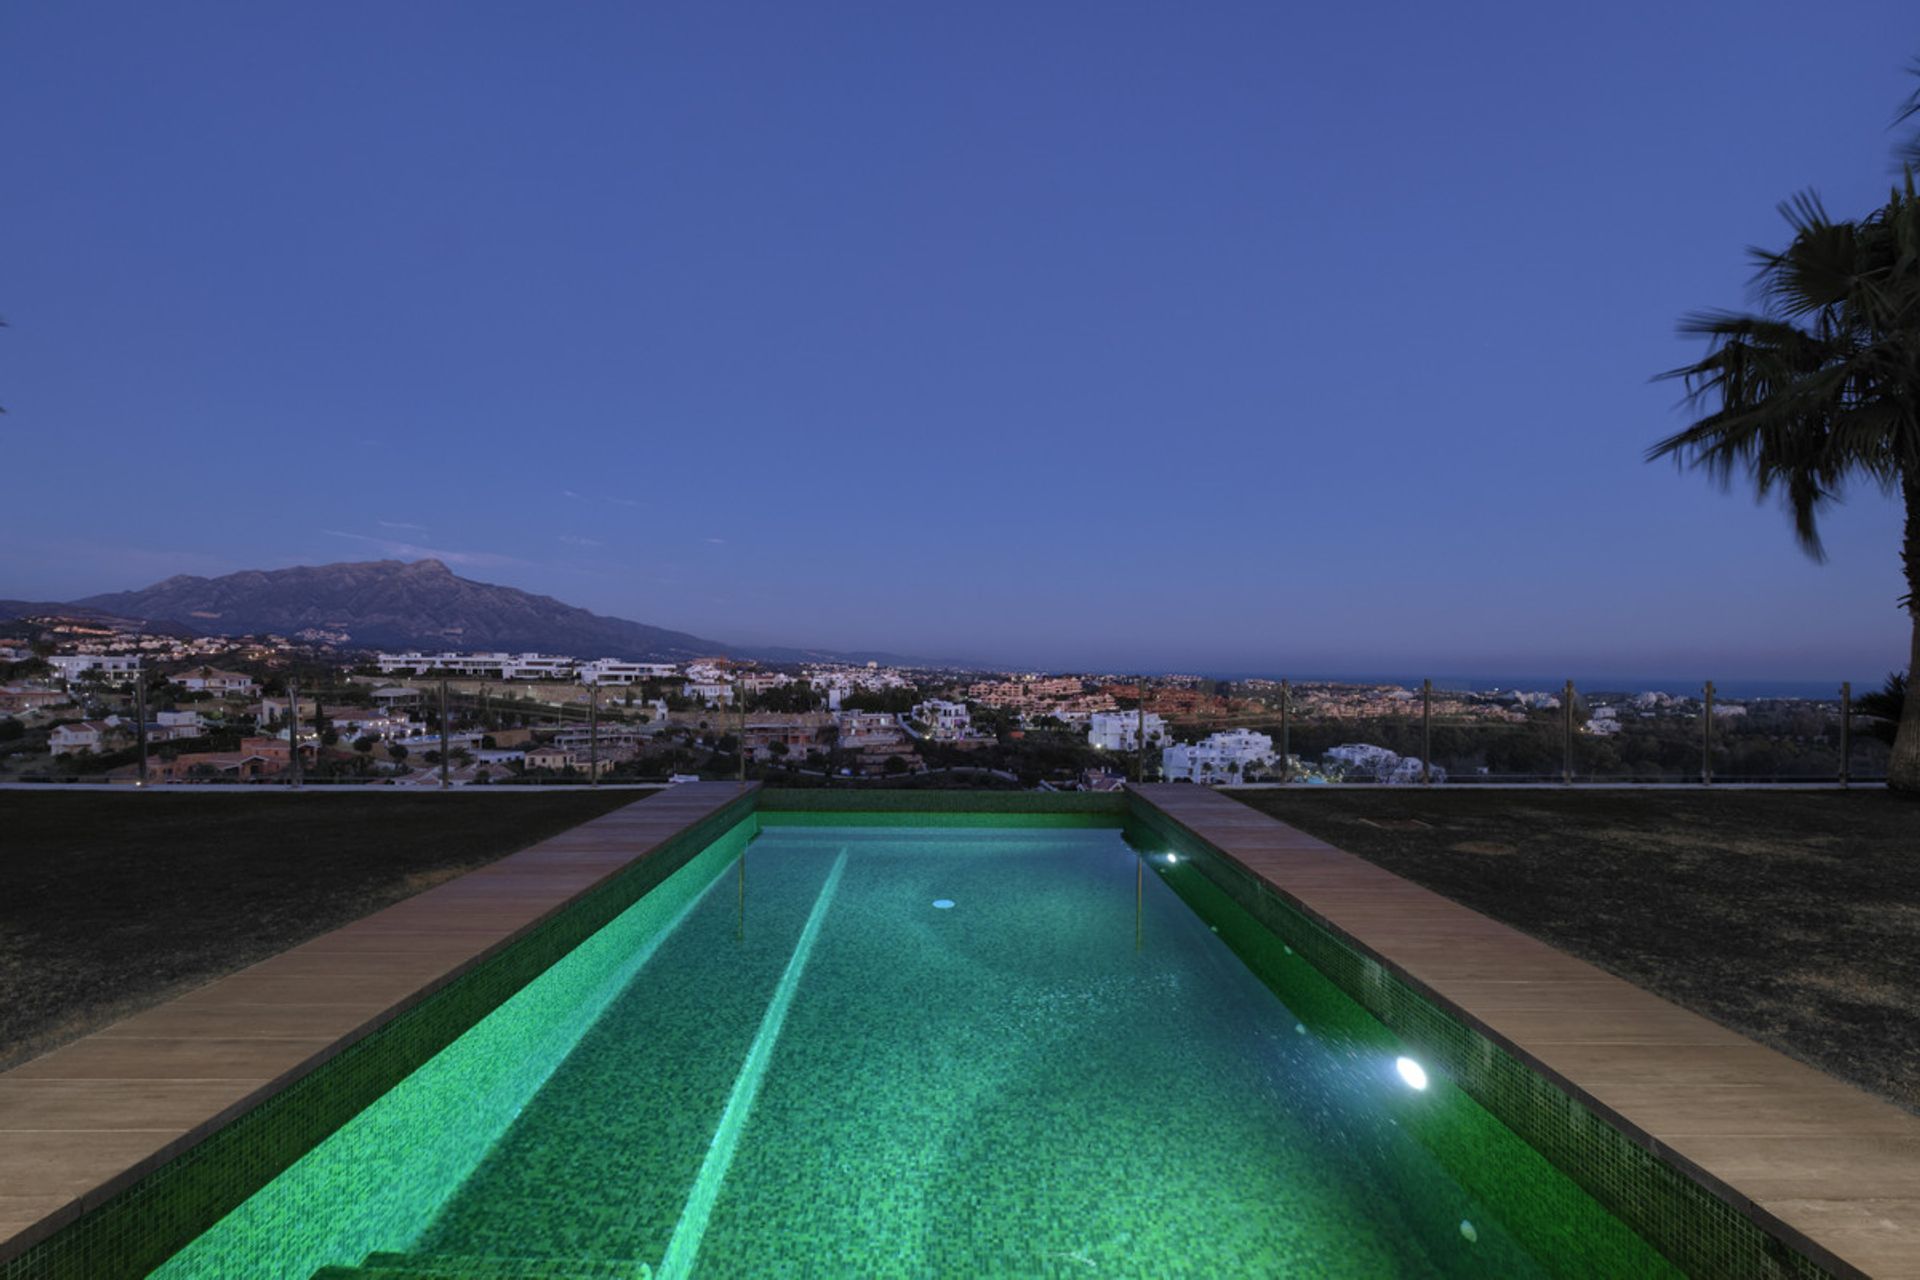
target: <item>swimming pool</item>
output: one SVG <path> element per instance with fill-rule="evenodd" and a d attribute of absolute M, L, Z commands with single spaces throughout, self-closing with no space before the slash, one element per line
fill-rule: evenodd
<path fill-rule="evenodd" d="M 1676 1274 L 1667 1261 L 1146 830 L 1081 816 L 1070 825 L 914 825 L 902 817 L 763 813 L 721 838 L 173 1257 L 158 1276 L 439 1276 L 1024 1275 L 1603 1276 Z"/>

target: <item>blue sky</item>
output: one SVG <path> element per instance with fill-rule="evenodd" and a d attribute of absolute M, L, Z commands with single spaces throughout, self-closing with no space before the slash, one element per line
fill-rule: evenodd
<path fill-rule="evenodd" d="M 1894 503 L 1862 491 L 1828 521 L 1830 564 L 1805 561 L 1779 512 L 1640 457 L 1678 423 L 1675 388 L 1649 377 L 1697 354 L 1673 329 L 1682 311 L 1745 300 L 1747 244 L 1779 242 L 1778 200 L 1813 186 L 1837 212 L 1869 208 L 1889 183 L 1890 122 L 1920 40 L 1912 4 L 1737 4 L 1497 5 L 36 5 L 0 11 L 0 386 L 9 532 L 0 542 L 0 597 L 57 598 L 239 568 L 436 553 L 465 574 L 729 641 L 872 647 L 1042 665 L 1345 671 L 1590 671 L 1870 679 L 1905 661 Z"/>

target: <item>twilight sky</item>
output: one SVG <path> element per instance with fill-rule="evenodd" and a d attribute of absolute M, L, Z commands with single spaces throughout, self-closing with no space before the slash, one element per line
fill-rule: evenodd
<path fill-rule="evenodd" d="M 67 598 L 190 572 L 436 554 L 463 574 L 726 640 L 866 647 L 1039 665 L 1320 671 L 1583 672 L 1874 679 L 1905 661 L 1894 503 L 1863 490 L 1828 522 L 1829 564 L 1806 561 L 1780 512 L 1640 457 L 1679 422 L 1676 387 L 1649 378 L 1698 354 L 1673 332 L 1682 311 L 1746 301 L 1746 245 L 1783 240 L 1776 202 L 1810 185 L 1839 213 L 1867 209 L 1889 184 L 1890 122 L 1920 40 L 1913 3 L 1803 3 L 1400 5 L 71 4 L 41 0 L 0 10 L 0 491 L 0 597 Z"/>

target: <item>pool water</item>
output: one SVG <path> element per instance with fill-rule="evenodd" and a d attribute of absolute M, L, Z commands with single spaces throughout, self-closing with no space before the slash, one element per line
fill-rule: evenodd
<path fill-rule="evenodd" d="M 764 816 L 704 853 L 161 1268 L 160 1276 L 464 1275 L 631 1276 L 1645 1276 L 1672 1274 L 1669 1264 L 1152 837 L 1111 828 L 786 825 Z"/>

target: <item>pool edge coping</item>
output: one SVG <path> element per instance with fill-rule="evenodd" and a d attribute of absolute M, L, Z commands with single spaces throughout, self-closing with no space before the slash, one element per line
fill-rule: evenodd
<path fill-rule="evenodd" d="M 1839 1276 L 1920 1277 L 1920 1196 L 1901 1194 L 1867 1198 L 1853 1191 L 1824 1197 L 1755 1195 L 1741 1188 L 1742 1175 L 1717 1169 L 1679 1149 L 1684 1137 L 1619 1097 L 1622 1084 L 1601 1085 L 1545 1058 L 1538 1046 L 1553 1042 L 1501 1022 L 1498 1012 L 1476 1012 L 1447 992 L 1448 982 L 1481 981 L 1420 974 L 1393 955 L 1410 941 L 1391 921 L 1362 920 L 1364 899 L 1390 883 L 1398 894 L 1444 904 L 1445 913 L 1473 921 L 1476 936 L 1456 937 L 1448 946 L 1455 957 L 1482 945 L 1490 968 L 1513 962 L 1514 952 L 1499 953 L 1483 945 L 1490 939 L 1510 939 L 1554 955 L 1557 974 L 1526 979 L 1542 985 L 1576 981 L 1595 984 L 1591 989 L 1567 992 L 1568 1007 L 1576 1008 L 1607 985 L 1631 993 L 1630 1001 L 1736 1040 L 1743 1056 L 1775 1058 L 1784 1081 L 1799 1077 L 1812 1106 L 1827 1105 L 1836 1097 L 1879 1112 L 1880 1135 L 1909 1141 L 1914 1151 L 1901 1173 L 1920 1187 L 1920 1117 L 1541 941 L 1206 787 L 1175 784 L 1128 784 L 1130 797 L 1232 862 L 1251 878 L 1361 956 L 1381 966 L 1435 1007 L 1500 1047 L 1646 1151 L 1773 1236 Z M 1902 1252 L 1911 1261 L 1890 1271 L 1885 1244 L 1866 1260 L 1857 1260 L 1858 1246 L 1844 1235 L 1858 1223 L 1822 1223 L 1797 1206 L 1855 1205 L 1913 1247 Z M 1288 880 L 1278 865 L 1291 861 L 1309 875 Z M 1206 809 L 1225 821 L 1215 825 L 1188 820 Z M 1236 833 L 1257 833 L 1266 840 L 1236 842 Z M 1646 1036 L 1648 1043 L 1671 1039 L 1671 1032 Z M 1906 1205 L 1903 1213 L 1887 1213 L 1889 1203 Z M 1347 886 L 1310 883 L 1346 878 Z M 1275 833 L 1285 833 L 1284 847 L 1270 842 Z M 1801 1175 L 1813 1183 L 1822 1175 L 1809 1170 Z M 1867 1141 L 1865 1134 L 1835 1134 Z M 1702 1097 L 1693 1106 L 1711 1108 Z M 1342 904 L 1328 894 L 1348 896 Z M 1649 1084 L 1660 1070 L 1651 1066 Z"/>
<path fill-rule="evenodd" d="M 96 1162 L 105 1174 L 80 1173 L 92 1183 L 79 1191 L 0 1196 L 4 1200 L 66 1199 L 0 1236 L 0 1275 L 72 1226 L 443 991 L 486 965 L 656 853 L 732 807 L 744 805 L 742 819 L 751 818 L 760 783 L 691 783 L 658 790 L 164 1002 L 148 1007 L 0 1073 L 0 1088 L 85 1082 L 123 1086 L 227 1083 L 233 1096 L 205 1107 L 188 1122 L 134 1127 L 125 1123 L 0 1128 L 0 1187 L 36 1178 L 33 1154 L 3 1140 L 9 1134 L 151 1134 L 146 1150 L 131 1159 L 104 1158 Z M 353 957 L 352 945 L 330 957 L 328 950 L 357 932 L 362 955 L 380 956 L 382 969 L 411 968 L 415 982 L 399 991 L 380 991 L 377 974 L 365 976 L 373 990 L 355 1000 L 307 1006 L 340 1010 L 332 1034 L 303 1037 L 246 1034 L 261 1012 L 279 1001 L 234 1001 L 227 1010 L 236 1036 L 207 1032 L 142 1039 L 289 1045 L 271 1074 L 184 1076 L 164 1072 L 145 1076 L 70 1076 L 46 1073 L 49 1061 L 126 1052 L 128 1023 L 196 1012 L 218 1026 L 221 994 L 246 991 L 239 984 L 306 979 L 350 983 L 351 977 L 323 971 Z M 453 933 L 446 951 L 383 950 L 379 933 L 398 922 L 400 934 Z M 440 930 L 428 928 L 436 912 L 443 918 Z M 309 964 L 322 972 L 298 973 Z"/>

